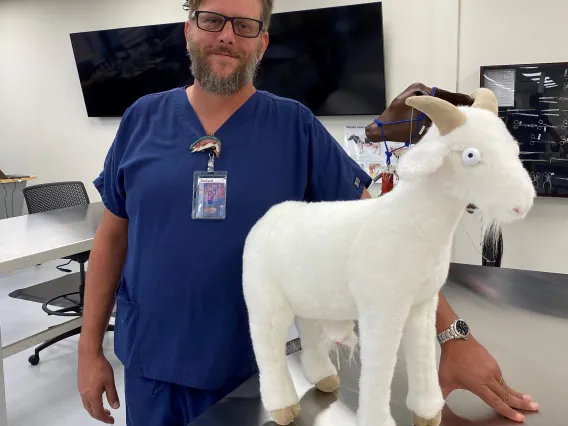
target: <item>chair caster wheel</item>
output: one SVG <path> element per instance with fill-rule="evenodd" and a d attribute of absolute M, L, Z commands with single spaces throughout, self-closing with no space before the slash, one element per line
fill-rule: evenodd
<path fill-rule="evenodd" d="M 39 355 L 33 354 L 35 355 L 31 355 L 28 360 L 30 364 L 35 366 L 35 365 L 39 364 L 40 359 Z"/>

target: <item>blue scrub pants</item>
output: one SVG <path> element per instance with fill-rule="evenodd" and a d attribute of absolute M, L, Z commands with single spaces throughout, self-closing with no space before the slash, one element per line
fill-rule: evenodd
<path fill-rule="evenodd" d="M 179 385 L 148 379 L 132 373 L 125 369 L 125 391 L 127 426 L 186 426 L 192 422 L 207 409 L 223 398 L 233 390 L 235 386 L 213 391 L 190 388 Z"/>

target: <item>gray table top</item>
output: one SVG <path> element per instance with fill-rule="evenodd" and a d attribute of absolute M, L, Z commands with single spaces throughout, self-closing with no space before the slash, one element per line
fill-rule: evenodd
<path fill-rule="evenodd" d="M 100 201 L 87 206 L 75 207 L 21 216 L 0 220 L 0 273 L 6 273 L 38 264 L 47 261 L 89 250 L 92 246 L 92 242 L 97 228 L 102 218 L 104 207 Z"/>
<path fill-rule="evenodd" d="M 566 359 L 568 351 L 568 276 L 564 275 L 457 264 L 452 264 L 448 281 L 443 290 L 450 303 L 459 315 L 468 321 L 476 337 L 497 360 L 508 383 L 519 392 L 529 393 L 542 406 L 539 413 L 526 413 L 525 426 L 561 426 L 567 424 L 565 410 L 567 392 L 564 384 L 568 382 Z M 307 382 L 301 372 L 299 353 L 288 356 L 290 370 L 301 400 L 302 414 L 293 424 L 297 426 L 355 426 L 358 402 L 359 358 L 350 364 L 344 359 L 340 359 L 341 388 L 333 394 L 322 394 Z M 254 376 L 234 392 L 201 416 L 192 426 L 259 426 L 275 425 L 262 407 L 259 397 L 258 377 Z M 499 426 L 518 424 L 500 416 L 476 396 L 468 392 L 459 390 L 452 393 L 447 399 L 442 422 L 442 426 Z M 410 425 L 409 413 L 405 405 L 407 387 L 404 357 L 399 357 L 392 388 L 391 404 L 393 415 L 398 425 Z"/>

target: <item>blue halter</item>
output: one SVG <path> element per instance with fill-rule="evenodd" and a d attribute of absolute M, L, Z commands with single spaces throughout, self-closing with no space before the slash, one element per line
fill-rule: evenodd
<path fill-rule="evenodd" d="M 387 165 L 391 165 L 391 157 L 395 151 L 400 149 L 405 148 L 411 145 L 413 138 L 415 138 L 418 133 L 420 129 L 420 124 L 426 116 L 423 112 L 418 117 L 414 119 L 394 121 L 392 122 L 386 122 L 384 123 L 378 120 L 378 118 L 374 119 L 374 121 L 380 129 L 383 137 L 383 141 L 385 145 L 385 151 L 386 155 Z M 404 146 L 396 149 L 392 151 L 389 151 L 384 132 L 383 125 L 390 124 L 407 123 L 407 122 L 411 123 L 415 120 L 418 124 L 414 135 L 412 135 L 410 140 L 406 142 Z M 436 92 L 436 87 L 433 87 L 431 96 L 434 96 Z"/>

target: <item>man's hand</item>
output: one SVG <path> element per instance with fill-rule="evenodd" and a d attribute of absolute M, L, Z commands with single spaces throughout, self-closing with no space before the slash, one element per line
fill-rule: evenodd
<path fill-rule="evenodd" d="M 453 391 L 457 389 L 468 390 L 476 395 L 502 415 L 514 421 L 523 422 L 525 416 L 515 410 L 539 411 L 539 405 L 528 395 L 517 392 L 508 386 L 506 382 L 499 383 L 502 378 L 502 374 L 498 363 L 480 343 L 471 336 L 466 340 L 454 340 L 446 342 L 442 346 L 439 370 L 439 378 L 444 400 Z"/>
<path fill-rule="evenodd" d="M 84 407 L 92 417 L 104 423 L 110 424 L 114 424 L 114 419 L 111 415 L 110 411 L 104 408 L 102 394 L 106 393 L 107 399 L 110 405 L 113 409 L 118 409 L 120 405 L 114 379 L 114 373 L 112 367 L 102 352 L 100 353 L 79 354 L 78 382 L 78 386 Z"/>
<path fill-rule="evenodd" d="M 103 402 L 103 393 L 105 393 L 110 406 L 115 409 L 119 409 L 119 400 L 115 386 L 113 369 L 103 353 L 102 344 L 110 319 L 115 302 L 115 297 L 127 253 L 128 231 L 128 221 L 115 215 L 105 208 L 103 218 L 97 229 L 89 257 L 89 267 L 87 271 L 81 336 L 79 340 L 78 387 L 84 407 L 93 418 L 108 424 L 115 424 L 109 410 L 104 409 Z"/>

